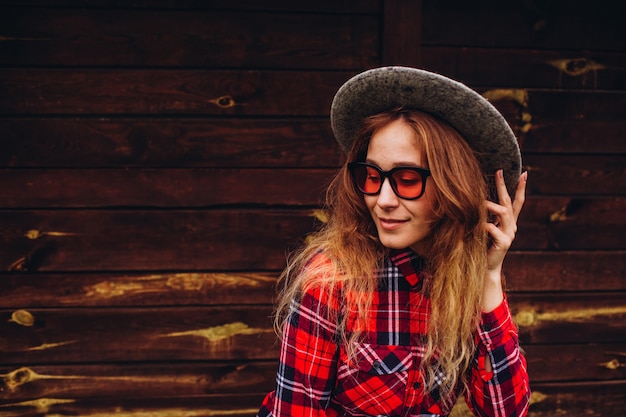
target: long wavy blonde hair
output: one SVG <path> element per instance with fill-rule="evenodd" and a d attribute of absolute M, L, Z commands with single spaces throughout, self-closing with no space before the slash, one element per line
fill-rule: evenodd
<path fill-rule="evenodd" d="M 395 109 L 366 119 L 363 128 L 356 138 L 346 161 L 328 188 L 325 207 L 329 214 L 327 223 L 309 239 L 307 245 L 294 254 L 280 278 L 280 296 L 276 308 L 275 325 L 280 336 L 290 309 L 290 304 L 311 288 L 320 288 L 331 296 L 338 297 L 344 309 L 356 309 L 360 324 L 356 328 L 367 329 L 367 315 L 372 303 L 372 294 L 378 287 L 376 272 L 388 251 L 379 241 L 375 227 L 361 193 L 356 189 L 347 168 L 347 162 L 365 160 L 370 139 L 378 130 L 395 120 L 402 119 L 414 132 L 418 145 L 431 171 L 431 177 L 426 186 L 432 187 L 435 194 L 435 220 L 428 238 L 428 253 L 419 253 L 426 261 L 424 290 L 430 299 L 431 307 L 425 350 L 425 358 L 421 361 L 426 390 L 439 389 L 440 398 L 450 406 L 457 387 L 467 388 L 466 376 L 475 352 L 475 335 L 481 314 L 481 298 L 486 267 L 487 236 L 482 224 L 486 221 L 485 201 L 487 197 L 486 179 L 472 150 L 458 132 L 446 123 L 428 114 L 413 110 Z M 354 344 L 359 341 L 362 332 L 346 326 L 348 314 L 337 314 L 330 318 L 338 323 L 338 338 L 350 356 L 354 354 Z M 331 262 L 317 262 L 311 265 L 310 261 L 321 251 Z M 440 372 L 447 377 L 442 381 L 435 378 Z M 346 294 L 352 295 L 348 301 Z"/>

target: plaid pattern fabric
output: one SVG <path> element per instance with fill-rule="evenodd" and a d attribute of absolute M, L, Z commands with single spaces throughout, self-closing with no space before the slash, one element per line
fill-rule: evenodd
<path fill-rule="evenodd" d="M 423 353 L 423 341 L 426 335 L 431 303 L 421 290 L 421 259 L 410 250 L 393 252 L 378 272 L 381 285 L 375 294 L 369 320 L 370 327 L 356 348 L 356 357 L 350 361 L 344 346 L 337 343 L 337 324 L 327 319 L 330 312 L 335 315 L 343 313 L 337 291 L 331 294 L 315 289 L 308 291 L 299 303 L 294 302 L 281 347 L 276 390 L 267 394 L 257 417 L 360 416 L 443 416 L 438 391 L 424 392 L 423 378 L 418 369 Z M 530 394 L 525 360 L 519 349 L 517 333 L 506 301 L 492 312 L 483 314 L 480 327 L 477 331 L 478 350 L 470 376 L 470 389 L 465 399 L 475 415 L 494 417 L 523 416 L 527 414 Z M 485 357 L 489 357 L 493 369 L 489 373 L 485 368 Z M 440 372 L 437 379 L 441 383 L 447 377 Z M 348 316 L 348 327 L 353 326 L 356 321 Z"/>

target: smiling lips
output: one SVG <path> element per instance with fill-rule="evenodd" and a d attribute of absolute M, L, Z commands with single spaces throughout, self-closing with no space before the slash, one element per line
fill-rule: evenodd
<path fill-rule="evenodd" d="M 383 218 L 378 218 L 380 226 L 382 229 L 390 231 L 395 230 L 399 228 L 404 224 L 406 223 L 406 220 L 399 220 Z"/>

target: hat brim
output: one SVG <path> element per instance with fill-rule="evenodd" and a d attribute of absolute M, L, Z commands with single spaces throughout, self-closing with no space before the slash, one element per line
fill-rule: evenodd
<path fill-rule="evenodd" d="M 359 74 L 347 81 L 337 92 L 331 105 L 331 127 L 338 142 L 345 152 L 349 151 L 357 133 L 365 118 L 397 107 L 420 110 L 434 115 L 447 122 L 458 131 L 475 151 L 482 168 L 487 175 L 491 175 L 502 168 L 509 195 L 513 196 L 521 173 L 521 154 L 515 136 L 507 122 L 494 106 L 478 93 L 461 83 L 438 74 L 413 68 L 396 66 L 372 69 Z"/>

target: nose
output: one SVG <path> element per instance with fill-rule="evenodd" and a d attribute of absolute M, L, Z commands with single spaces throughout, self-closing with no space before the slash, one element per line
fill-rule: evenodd
<path fill-rule="evenodd" d="M 377 205 L 384 209 L 388 209 L 393 208 L 398 206 L 399 199 L 393 190 L 390 182 L 389 178 L 385 178 L 381 187 L 380 193 L 378 194 Z"/>

